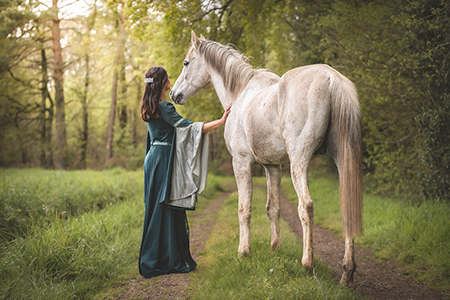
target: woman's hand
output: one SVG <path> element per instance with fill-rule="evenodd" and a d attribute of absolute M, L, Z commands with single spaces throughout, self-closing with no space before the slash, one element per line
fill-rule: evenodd
<path fill-rule="evenodd" d="M 231 103 L 224 112 L 224 113 L 221 119 L 220 120 L 223 126 L 224 123 L 225 124 L 229 114 L 231 110 Z"/>
<path fill-rule="evenodd" d="M 231 110 L 231 104 L 225 111 L 221 119 L 216 120 L 208 123 L 204 123 L 202 131 L 202 133 L 205 133 L 210 131 L 220 126 L 225 124 L 229 114 Z"/>

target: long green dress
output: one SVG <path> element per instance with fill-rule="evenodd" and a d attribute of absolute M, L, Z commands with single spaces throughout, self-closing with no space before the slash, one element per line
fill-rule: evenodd
<path fill-rule="evenodd" d="M 144 165 L 144 192 L 145 214 L 143 232 L 139 258 L 139 272 L 143 277 L 148 278 L 170 273 L 185 273 L 195 269 L 196 265 L 190 253 L 187 218 L 184 210 L 174 209 L 162 202 L 170 196 L 171 179 L 175 132 L 176 127 L 189 126 L 193 122 L 184 119 L 177 113 L 173 104 L 161 100 L 160 113 L 161 118 L 151 120 L 147 123 L 148 129 L 146 153 Z"/>

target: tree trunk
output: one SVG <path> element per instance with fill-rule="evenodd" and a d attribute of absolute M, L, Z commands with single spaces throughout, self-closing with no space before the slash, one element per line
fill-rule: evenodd
<path fill-rule="evenodd" d="M 84 55 L 85 67 L 84 89 L 82 95 L 81 103 L 82 107 L 82 119 L 81 140 L 81 144 L 80 159 L 79 168 L 84 169 L 86 168 L 86 164 L 87 150 L 89 134 L 89 122 L 88 99 L 88 94 L 90 82 L 90 72 L 91 68 L 90 63 L 90 56 L 91 32 L 94 27 L 96 21 L 97 9 L 97 1 L 95 0 L 93 4 L 93 12 L 88 21 L 87 27 L 88 31 L 88 41 L 86 47 L 86 54 Z"/>
<path fill-rule="evenodd" d="M 123 2 L 120 2 L 121 6 L 120 13 L 121 18 L 120 27 L 119 37 L 118 41 L 116 54 L 114 62 L 113 79 L 112 94 L 111 101 L 111 105 L 109 117 L 107 135 L 106 145 L 105 162 L 106 166 L 113 154 L 112 146 L 114 133 L 114 125 L 115 115 L 117 103 L 117 93 L 119 74 L 120 59 L 121 57 L 125 41 L 125 20 Z"/>
<path fill-rule="evenodd" d="M 128 118 L 126 100 L 126 95 L 127 89 L 125 73 L 125 58 L 122 51 L 121 55 L 120 72 L 120 82 L 121 88 L 120 99 L 119 104 L 120 102 L 119 113 L 119 125 L 123 130 L 126 126 L 128 122 Z"/>
<path fill-rule="evenodd" d="M 41 72 L 42 76 L 41 83 L 41 104 L 40 131 L 40 165 L 45 168 L 50 168 L 53 164 L 53 154 L 51 142 L 52 140 L 52 132 L 53 114 L 54 105 L 49 93 L 48 88 L 48 81 L 49 83 L 48 74 L 47 59 L 44 47 L 41 51 Z M 47 99 L 49 100 L 50 105 L 47 109 Z"/>
<path fill-rule="evenodd" d="M 86 167 L 86 158 L 88 139 L 88 103 L 87 98 L 90 79 L 90 74 L 89 53 L 85 55 L 85 60 L 86 70 L 84 84 L 84 89 L 81 101 L 82 107 L 82 121 L 81 144 L 80 162 L 79 166 L 80 168 L 85 169 Z"/>
<path fill-rule="evenodd" d="M 52 142 L 52 133 L 54 114 L 54 103 L 50 96 L 47 89 L 48 100 L 49 98 L 50 104 L 50 105 L 47 110 L 48 114 L 48 118 L 46 120 L 46 136 L 47 142 L 46 140 L 47 154 L 47 163 L 48 167 L 50 167 L 54 165 L 53 151 Z"/>
<path fill-rule="evenodd" d="M 58 169 L 65 169 L 67 157 L 66 150 L 66 135 L 65 114 L 64 91 L 64 82 L 63 73 L 64 75 L 63 65 L 60 28 L 60 20 L 58 16 L 58 0 L 52 0 L 52 7 L 55 11 L 55 13 L 52 25 L 52 35 L 54 58 L 54 72 L 53 76 L 55 85 L 55 101 L 56 111 L 55 115 L 56 127 L 57 147 L 55 155 L 55 167 Z"/>
<path fill-rule="evenodd" d="M 46 55 L 44 47 L 41 51 L 41 71 L 42 77 L 41 82 L 42 86 L 41 89 L 41 105 L 40 130 L 40 156 L 39 154 L 40 165 L 43 167 L 47 167 L 47 161 L 46 156 L 47 144 L 46 146 L 47 140 L 46 135 L 48 134 L 46 131 L 46 101 L 48 97 L 48 91 L 47 87 L 48 83 L 47 64 L 47 60 Z"/>
<path fill-rule="evenodd" d="M 138 109 L 133 109 L 132 114 L 132 119 L 133 117 L 132 124 L 132 138 L 134 147 L 136 148 L 138 144 L 137 132 L 137 128 L 139 120 L 142 120 L 140 116 L 140 103 L 142 99 L 141 93 L 143 88 L 141 82 L 140 77 L 139 80 L 137 84 L 137 90 L 136 97 L 137 95 L 136 102 L 137 105 L 133 106 L 137 108 Z"/>

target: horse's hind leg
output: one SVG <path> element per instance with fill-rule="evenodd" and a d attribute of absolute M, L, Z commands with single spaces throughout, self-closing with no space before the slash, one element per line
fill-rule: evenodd
<path fill-rule="evenodd" d="M 251 203 L 253 190 L 252 183 L 252 171 L 251 173 L 252 162 L 244 159 L 239 159 L 233 158 L 233 170 L 235 175 L 238 191 L 239 202 L 238 207 L 238 211 L 240 239 L 238 251 L 240 255 L 247 256 L 250 252 L 250 228 L 251 210 L 252 208 Z"/>
<path fill-rule="evenodd" d="M 342 284 L 350 286 L 353 286 L 353 276 L 357 266 L 356 265 L 354 246 L 354 239 L 350 237 L 345 237 L 345 251 L 343 260 L 342 264 L 343 268 L 343 273 L 340 282 Z M 327 143 L 329 146 L 329 151 L 333 158 L 336 165 L 339 171 L 339 162 L 337 158 L 336 141 L 334 141 L 331 134 Z"/>
<path fill-rule="evenodd" d="M 282 242 L 280 236 L 279 217 L 280 219 L 280 185 L 281 181 L 282 169 L 281 165 L 265 165 L 267 182 L 267 201 L 266 208 L 267 214 L 271 222 L 271 247 L 273 250 L 277 248 L 282 248 Z"/>
<path fill-rule="evenodd" d="M 294 160 L 291 156 L 291 175 L 295 189 L 299 198 L 298 213 L 302 224 L 303 234 L 303 250 L 302 265 L 311 270 L 315 265 L 315 259 L 313 253 L 313 201 L 309 192 L 307 172 L 310 158 L 300 157 Z M 298 153 L 304 153 L 303 151 Z"/>
<path fill-rule="evenodd" d="M 356 267 L 354 252 L 354 239 L 352 238 L 346 237 L 345 240 L 345 252 L 343 262 L 343 275 L 342 275 L 340 283 L 345 285 L 346 284 L 349 286 L 353 286 L 353 277 Z"/>

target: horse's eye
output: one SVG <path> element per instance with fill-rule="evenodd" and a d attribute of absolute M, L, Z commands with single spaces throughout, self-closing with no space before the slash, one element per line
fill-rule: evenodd
<path fill-rule="evenodd" d="M 189 61 L 184 60 L 183 64 L 185 65 L 183 66 L 187 66 L 189 63 Z"/>

